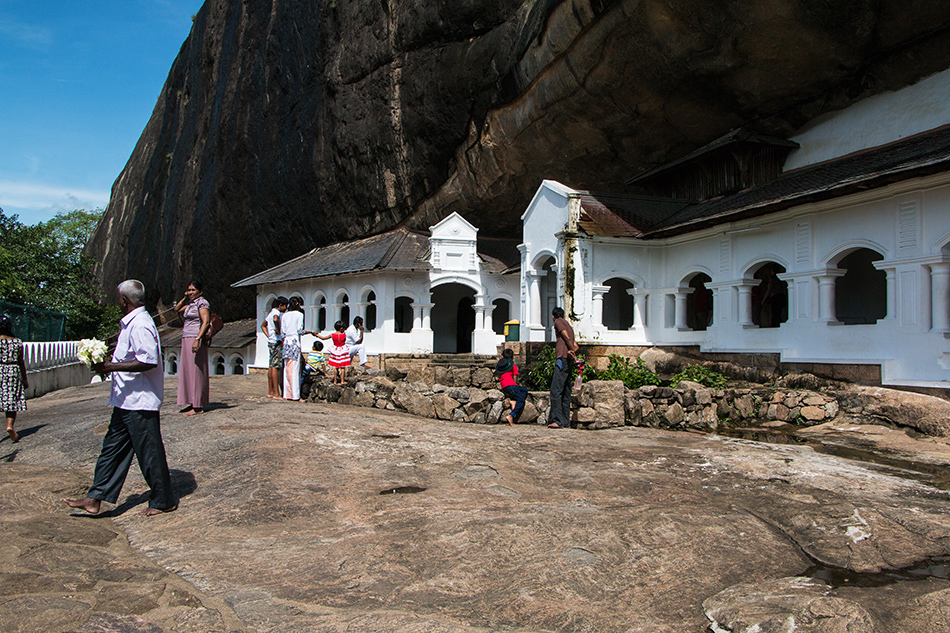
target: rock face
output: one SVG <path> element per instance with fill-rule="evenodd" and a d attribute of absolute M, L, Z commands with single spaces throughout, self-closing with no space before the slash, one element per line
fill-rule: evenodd
<path fill-rule="evenodd" d="M 172 303 L 192 277 L 204 280 L 215 308 L 228 319 L 249 313 L 251 290 L 225 291 L 230 283 L 323 244 L 378 232 L 404 222 L 425 227 L 455 210 L 484 228 L 483 235 L 510 234 L 541 178 L 561 179 L 577 187 L 612 190 L 639 171 L 677 157 L 739 125 L 750 124 L 760 131 L 785 134 L 812 117 L 881 90 L 895 89 L 950 65 L 950 6 L 942 0 L 856 0 L 788 0 L 772 3 L 712 3 L 705 0 L 458 0 L 448 3 L 349 1 L 207 0 L 171 69 L 152 116 L 127 165 L 115 183 L 107 212 L 88 247 L 106 287 L 130 275 L 146 281 L 149 303 Z"/>

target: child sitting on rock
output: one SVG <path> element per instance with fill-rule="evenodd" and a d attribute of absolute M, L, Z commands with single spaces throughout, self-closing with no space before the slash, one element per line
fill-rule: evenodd
<path fill-rule="evenodd" d="M 516 378 L 519 374 L 519 370 L 513 359 L 513 350 L 505 349 L 502 354 L 502 358 L 497 361 L 495 368 L 495 373 L 499 380 L 502 392 L 508 397 L 512 410 L 505 418 L 509 425 L 513 425 L 520 415 L 525 405 L 528 392 L 526 388 L 517 384 Z"/>
<path fill-rule="evenodd" d="M 325 370 L 326 358 L 322 351 L 324 347 L 323 343 L 319 339 L 313 343 L 312 350 L 304 356 L 300 390 L 301 400 L 307 400 L 312 384 L 318 375 L 325 375 Z"/>

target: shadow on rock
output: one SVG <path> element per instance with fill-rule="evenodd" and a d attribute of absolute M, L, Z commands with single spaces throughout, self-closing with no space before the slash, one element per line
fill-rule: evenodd
<path fill-rule="evenodd" d="M 175 469 L 171 469 L 170 474 L 172 486 L 175 496 L 179 500 L 193 493 L 197 488 L 197 484 L 193 473 Z M 143 493 L 130 496 L 110 511 L 103 512 L 95 516 L 95 518 L 110 517 L 118 517 L 135 507 L 148 502 L 148 493 Z"/>
<path fill-rule="evenodd" d="M 34 434 L 47 425 L 41 424 L 21 429 L 16 429 L 21 441 L 29 436 Z M 0 438 L 0 442 L 12 442 L 12 441 L 7 434 Z"/>

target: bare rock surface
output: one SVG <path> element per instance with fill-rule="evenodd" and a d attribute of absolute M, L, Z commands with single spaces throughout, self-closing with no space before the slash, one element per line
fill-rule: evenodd
<path fill-rule="evenodd" d="M 134 465 L 119 506 L 100 519 L 70 518 L 58 497 L 82 493 L 89 483 L 109 414 L 105 384 L 64 390 L 32 401 L 20 420 L 24 438 L 17 446 L 0 440 L 0 523 L 5 537 L 0 549 L 0 631 L 323 631 L 476 632 L 498 631 L 705 632 L 713 598 L 725 632 L 729 622 L 755 623 L 749 613 L 762 613 L 759 630 L 779 616 L 766 608 L 776 582 L 808 587 L 802 603 L 787 603 L 785 611 L 872 627 L 800 630 L 948 630 L 950 582 L 938 573 L 915 576 L 906 570 L 942 566 L 950 552 L 950 495 L 902 468 L 828 455 L 803 445 L 782 445 L 641 427 L 552 431 L 538 425 L 492 426 L 423 419 L 386 410 L 268 400 L 263 376 L 213 377 L 211 406 L 201 417 L 181 417 L 172 403 L 163 410 L 163 431 L 181 507 L 177 512 L 148 519 L 139 515 L 146 489 Z M 930 466 L 950 462 L 950 450 L 943 442 L 880 431 L 867 451 L 898 450 L 912 464 L 918 451 Z M 817 568 L 851 574 L 847 582 L 800 580 Z M 848 433 L 821 424 L 806 431 L 839 437 Z M 176 381 L 168 379 L 166 402 L 173 403 Z"/>

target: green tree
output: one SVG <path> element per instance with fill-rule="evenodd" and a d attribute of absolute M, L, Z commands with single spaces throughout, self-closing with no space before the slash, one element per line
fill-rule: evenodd
<path fill-rule="evenodd" d="M 48 221 L 32 225 L 23 225 L 16 215 L 6 217 L 0 209 L 0 296 L 10 301 L 66 313 L 67 338 L 101 337 L 116 328 L 115 310 L 103 305 L 102 298 L 94 289 L 91 276 L 92 260 L 82 253 L 83 248 L 103 213 L 101 209 L 90 211 L 80 209 L 65 213 L 60 213 Z"/>

